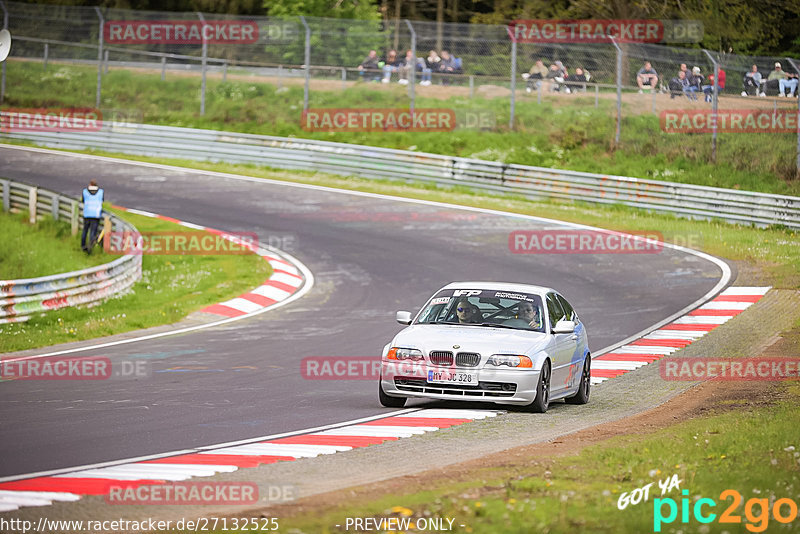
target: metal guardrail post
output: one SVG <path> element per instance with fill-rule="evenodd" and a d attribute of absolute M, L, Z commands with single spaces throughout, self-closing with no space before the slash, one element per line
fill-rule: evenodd
<path fill-rule="evenodd" d="M 79 206 L 77 201 L 73 200 L 71 204 L 71 235 L 76 236 L 78 232 L 79 226 Z"/>
<path fill-rule="evenodd" d="M 36 187 L 31 187 L 29 190 L 28 206 L 29 214 L 29 222 L 31 225 L 35 225 L 37 221 L 37 210 L 38 196 Z"/>
<path fill-rule="evenodd" d="M 800 178 L 800 129 L 798 129 L 797 142 L 797 149 L 796 164 L 797 178 Z M 786 57 L 787 60 L 795 70 L 800 75 L 800 69 L 793 59 Z M 798 98 L 798 115 L 797 119 L 800 121 L 800 98 Z M 799 97 L 800 95 L 800 85 L 797 90 Z M 796 121 L 796 124 L 800 124 L 800 122 Z"/>
<path fill-rule="evenodd" d="M 225 61 L 223 63 L 223 76 L 222 80 L 224 84 L 225 83 L 227 79 L 227 75 L 228 63 L 229 62 Z"/>
<path fill-rule="evenodd" d="M 409 74 L 409 87 L 410 107 L 410 111 L 413 117 L 415 106 L 415 89 L 416 59 L 416 33 L 411 23 L 408 19 L 404 19 L 405 22 L 411 34 L 411 40 L 412 62 Z"/>
<path fill-rule="evenodd" d="M 4 212 L 10 212 L 10 187 L 11 189 L 10 181 L 6 180 L 2 180 L 3 191 L 2 194 L 2 208 Z"/>
<path fill-rule="evenodd" d="M 311 31 L 309 25 L 308 25 L 304 16 L 299 16 L 300 19 L 305 29 L 304 63 L 305 76 L 304 91 L 304 97 L 303 110 L 305 113 L 308 109 L 309 103 L 310 64 L 310 45 Z"/>
<path fill-rule="evenodd" d="M 51 215 L 54 221 L 58 221 L 59 217 L 59 196 L 54 193 L 51 197 Z"/>
<path fill-rule="evenodd" d="M 4 102 L 5 91 L 6 81 L 6 67 L 7 61 L 2 61 L 2 72 L 0 80 L 0 105 Z M 8 29 L 8 12 L 4 1 L 0 0 L 0 7 L 3 12 L 3 29 Z"/>
<path fill-rule="evenodd" d="M 341 86 L 343 91 L 346 90 L 346 86 L 347 76 L 346 67 L 342 67 L 341 70 Z"/>
<path fill-rule="evenodd" d="M 705 49 L 702 50 L 712 62 L 714 69 L 713 101 L 712 104 L 712 134 L 711 157 L 712 162 L 716 163 L 718 126 L 717 128 L 718 104 L 718 89 L 719 65 L 712 55 Z"/>
<path fill-rule="evenodd" d="M 278 89 L 282 89 L 283 69 L 282 65 L 278 65 L 278 79 L 277 86 L 278 84 Z"/>
<path fill-rule="evenodd" d="M 511 93 L 510 110 L 509 129 L 514 130 L 515 110 L 516 77 L 517 71 L 517 44 L 516 39 L 512 39 L 511 54 Z"/>
<path fill-rule="evenodd" d="M 617 53 L 616 70 L 617 107 L 615 139 L 615 146 L 620 144 L 621 122 L 621 99 L 623 52 L 612 36 L 610 39 L 615 48 Z"/>
<path fill-rule="evenodd" d="M 205 20 L 201 12 L 195 12 L 202 24 L 202 50 L 201 69 L 202 73 L 201 88 L 200 116 L 205 116 L 206 81 L 207 67 L 208 45 L 205 32 L 206 24 Z"/>
<path fill-rule="evenodd" d="M 166 56 L 162 56 L 161 61 L 161 81 L 165 81 L 166 65 Z"/>
<path fill-rule="evenodd" d="M 45 42 L 43 49 L 43 70 L 46 71 L 48 63 L 49 53 L 49 44 Z"/>
<path fill-rule="evenodd" d="M 99 7 L 95 6 L 95 11 L 97 15 L 99 22 L 98 49 L 98 68 L 97 77 L 96 98 L 95 107 L 100 108 L 101 97 L 102 77 L 103 57 L 104 35 L 104 18 Z"/>

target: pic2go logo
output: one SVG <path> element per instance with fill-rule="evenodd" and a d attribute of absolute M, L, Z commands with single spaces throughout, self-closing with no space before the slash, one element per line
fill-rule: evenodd
<path fill-rule="evenodd" d="M 654 532 L 662 532 L 662 524 L 671 524 L 676 520 L 680 509 L 681 524 L 688 524 L 690 520 L 690 511 L 697 522 L 705 524 L 713 522 L 718 516 L 710 510 L 717 507 L 717 502 L 709 498 L 701 498 L 695 501 L 693 505 L 689 504 L 689 491 L 684 489 L 680 505 L 673 498 L 655 498 L 653 504 L 654 511 L 653 520 Z M 747 521 L 745 527 L 748 531 L 759 533 L 764 531 L 768 528 L 770 513 L 778 523 L 787 524 L 796 519 L 798 514 L 798 505 L 792 499 L 782 498 L 775 500 L 771 508 L 769 498 L 750 498 L 744 505 L 744 514 Z M 728 489 L 720 493 L 719 501 L 733 500 L 719 517 L 718 523 L 742 524 L 742 518 L 736 511 L 744 500 L 741 494 L 735 490 Z"/>

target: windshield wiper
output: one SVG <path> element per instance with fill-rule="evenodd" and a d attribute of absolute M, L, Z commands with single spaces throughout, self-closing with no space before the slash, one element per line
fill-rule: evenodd
<path fill-rule="evenodd" d="M 496 327 L 501 328 L 515 329 L 516 330 L 520 328 L 514 326 L 495 323 L 480 323 L 479 327 L 480 326 Z"/>

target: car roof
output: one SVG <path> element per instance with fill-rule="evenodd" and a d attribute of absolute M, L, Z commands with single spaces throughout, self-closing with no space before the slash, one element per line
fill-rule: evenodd
<path fill-rule="evenodd" d="M 504 291 L 512 291 L 536 294 L 543 296 L 547 293 L 556 290 L 546 287 L 528 284 L 505 282 L 471 281 L 466 281 L 462 282 L 452 282 L 440 289 L 480 289 Z"/>

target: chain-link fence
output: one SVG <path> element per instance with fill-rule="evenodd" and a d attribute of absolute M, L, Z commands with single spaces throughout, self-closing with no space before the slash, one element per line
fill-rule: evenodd
<path fill-rule="evenodd" d="M 8 19 L 7 25 L 13 37 L 12 60 L 42 61 L 44 69 L 53 61 L 95 64 L 98 70 L 95 106 L 101 107 L 103 75 L 112 67 L 160 70 L 162 79 L 177 72 L 191 72 L 202 78 L 198 99 L 199 114 L 205 113 L 206 77 L 225 80 L 233 71 L 279 86 L 302 83 L 306 89 L 302 109 L 308 109 L 316 91 L 332 91 L 372 82 L 376 91 L 386 83 L 407 85 L 407 97 L 397 105 L 414 109 L 416 96 L 433 90 L 422 86 L 437 85 L 437 95 L 508 99 L 510 116 L 509 127 L 515 128 L 515 104 L 570 98 L 573 92 L 595 97 L 580 103 L 616 100 L 617 142 L 622 113 L 662 113 L 678 107 L 713 111 L 742 108 L 795 109 L 794 102 L 779 96 L 779 91 L 797 93 L 796 82 L 767 79 L 778 63 L 788 75 L 799 75 L 796 62 L 788 58 L 758 57 L 713 53 L 700 49 L 640 43 L 513 42 L 506 26 L 397 20 L 375 21 L 305 17 L 276 18 L 47 5 L 0 1 Z M 686 92 L 674 84 L 683 65 L 687 76 L 700 76 L 696 91 Z M 393 49 L 401 61 L 408 54 L 416 61 L 417 69 L 393 69 L 387 54 Z M 637 74 L 647 61 L 657 74 L 656 80 L 643 86 Z M 358 68 L 372 49 L 382 61 L 375 70 Z M 433 55 L 444 56 L 447 51 L 452 57 L 451 69 L 439 69 L 431 59 Z M 571 78 L 548 74 L 552 69 L 567 71 Z M 720 70 L 718 84 L 712 82 L 715 68 Z M 716 147 L 717 129 L 714 125 L 711 143 Z M 798 133 L 798 169 L 800 173 L 800 137 Z M 752 76 L 754 65 L 760 76 Z"/>

